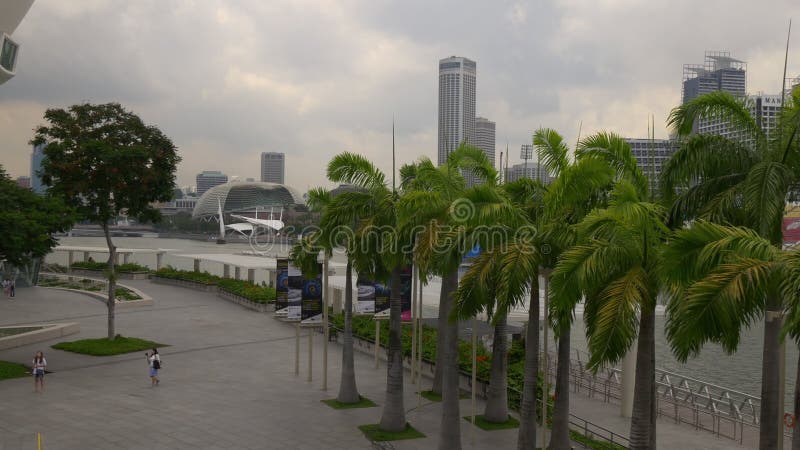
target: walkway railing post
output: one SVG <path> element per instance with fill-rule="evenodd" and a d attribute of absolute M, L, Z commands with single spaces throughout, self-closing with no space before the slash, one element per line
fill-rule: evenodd
<path fill-rule="evenodd" d="M 329 303 L 328 299 L 329 293 L 329 287 L 328 260 L 327 255 L 323 254 L 324 259 L 323 262 L 323 328 L 324 337 L 323 358 L 323 383 L 322 390 L 327 390 L 328 388 L 327 384 L 328 376 L 328 358 L 329 322 L 328 311 Z"/>
<path fill-rule="evenodd" d="M 378 369 L 379 367 L 379 350 L 380 344 L 379 340 L 380 336 L 380 320 L 374 320 L 375 324 L 375 333 L 374 354 L 374 358 L 375 368 Z"/>
<path fill-rule="evenodd" d="M 295 376 L 299 375 L 299 368 L 300 346 L 300 329 L 299 324 L 295 324 L 296 337 L 295 354 Z"/>

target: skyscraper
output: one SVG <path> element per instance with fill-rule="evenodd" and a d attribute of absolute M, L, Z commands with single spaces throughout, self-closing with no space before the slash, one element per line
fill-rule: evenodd
<path fill-rule="evenodd" d="M 261 155 L 261 181 L 284 184 L 285 176 L 285 154 L 281 152 L 263 152 Z"/>
<path fill-rule="evenodd" d="M 438 115 L 438 165 L 442 165 L 447 159 L 449 154 L 463 142 L 475 144 L 475 109 L 476 87 L 476 62 L 463 57 L 453 56 L 439 60 L 439 92 Z"/>
<path fill-rule="evenodd" d="M 475 118 L 475 138 L 474 145 L 482 150 L 487 157 L 491 162 L 493 167 L 496 167 L 495 156 L 496 132 L 496 123 L 482 117 Z M 476 185 L 480 181 L 471 173 L 464 173 L 468 188 Z"/>
<path fill-rule="evenodd" d="M 715 91 L 723 91 L 742 98 L 746 93 L 746 63 L 731 57 L 729 52 L 719 51 L 706 51 L 704 64 L 685 64 L 683 72 L 683 103 L 704 94 Z"/>
<path fill-rule="evenodd" d="M 38 173 L 41 169 L 42 162 L 45 158 L 44 151 L 46 144 L 38 144 L 33 147 L 33 151 L 31 155 L 30 182 L 31 189 L 38 194 L 44 194 L 46 188 L 43 184 L 41 178 Z"/>
<path fill-rule="evenodd" d="M 515 164 L 512 166 L 504 169 L 505 175 L 505 182 L 512 182 L 524 178 L 539 180 L 544 184 L 548 184 L 552 181 L 552 177 L 548 174 L 546 169 L 543 166 L 540 172 L 537 162 L 528 162 L 527 164 L 523 163 Z"/>
<path fill-rule="evenodd" d="M 228 181 L 228 176 L 219 171 L 204 171 L 196 176 L 196 195 L 199 197 L 203 195 L 207 190 L 215 186 L 227 183 Z"/>
<path fill-rule="evenodd" d="M 630 145 L 632 154 L 636 160 L 638 167 L 649 180 L 651 191 L 657 189 L 657 184 L 666 161 L 678 150 L 678 142 L 673 139 L 652 139 L 625 138 L 625 141 Z"/>

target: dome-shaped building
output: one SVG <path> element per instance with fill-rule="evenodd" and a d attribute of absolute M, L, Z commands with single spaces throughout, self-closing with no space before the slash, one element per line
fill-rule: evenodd
<path fill-rule="evenodd" d="M 199 198 L 193 211 L 192 217 L 205 219 L 217 216 L 220 205 L 224 214 L 241 214 L 257 210 L 264 211 L 272 207 L 276 210 L 304 204 L 302 196 L 291 187 L 281 184 L 265 182 L 231 182 L 211 187 Z"/>

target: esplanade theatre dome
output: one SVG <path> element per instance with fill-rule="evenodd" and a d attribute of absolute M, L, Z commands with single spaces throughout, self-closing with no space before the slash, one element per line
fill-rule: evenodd
<path fill-rule="evenodd" d="M 223 214 L 234 213 L 241 213 L 258 209 L 262 211 L 273 207 L 277 209 L 282 207 L 286 208 L 304 203 L 301 195 L 291 187 L 281 184 L 265 182 L 240 182 L 236 181 L 214 186 L 205 192 L 198 200 L 192 214 L 192 218 L 205 218 L 217 216 L 219 205 L 221 205 Z"/>

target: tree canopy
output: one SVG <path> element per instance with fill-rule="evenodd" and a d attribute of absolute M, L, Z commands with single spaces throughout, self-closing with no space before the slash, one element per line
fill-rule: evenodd
<path fill-rule="evenodd" d="M 159 220 L 160 214 L 150 203 L 171 200 L 174 192 L 176 166 L 180 160 L 173 142 L 156 127 L 147 125 L 136 115 L 116 103 L 95 105 L 86 103 L 72 106 L 66 109 L 48 109 L 44 117 L 48 124 L 37 127 L 32 144 L 46 144 L 41 174 L 52 195 L 62 198 L 76 208 L 81 216 L 95 223 L 105 224 L 123 212 L 143 222 Z"/>
<path fill-rule="evenodd" d="M 44 256 L 56 245 L 56 241 L 51 234 L 68 229 L 75 221 L 74 211 L 58 199 L 47 196 L 39 196 L 29 189 L 20 187 L 9 177 L 0 165 L 0 204 L 5 205 L 0 211 L 0 259 L 4 259 L 12 265 L 19 266 L 26 264 L 30 259 Z"/>

